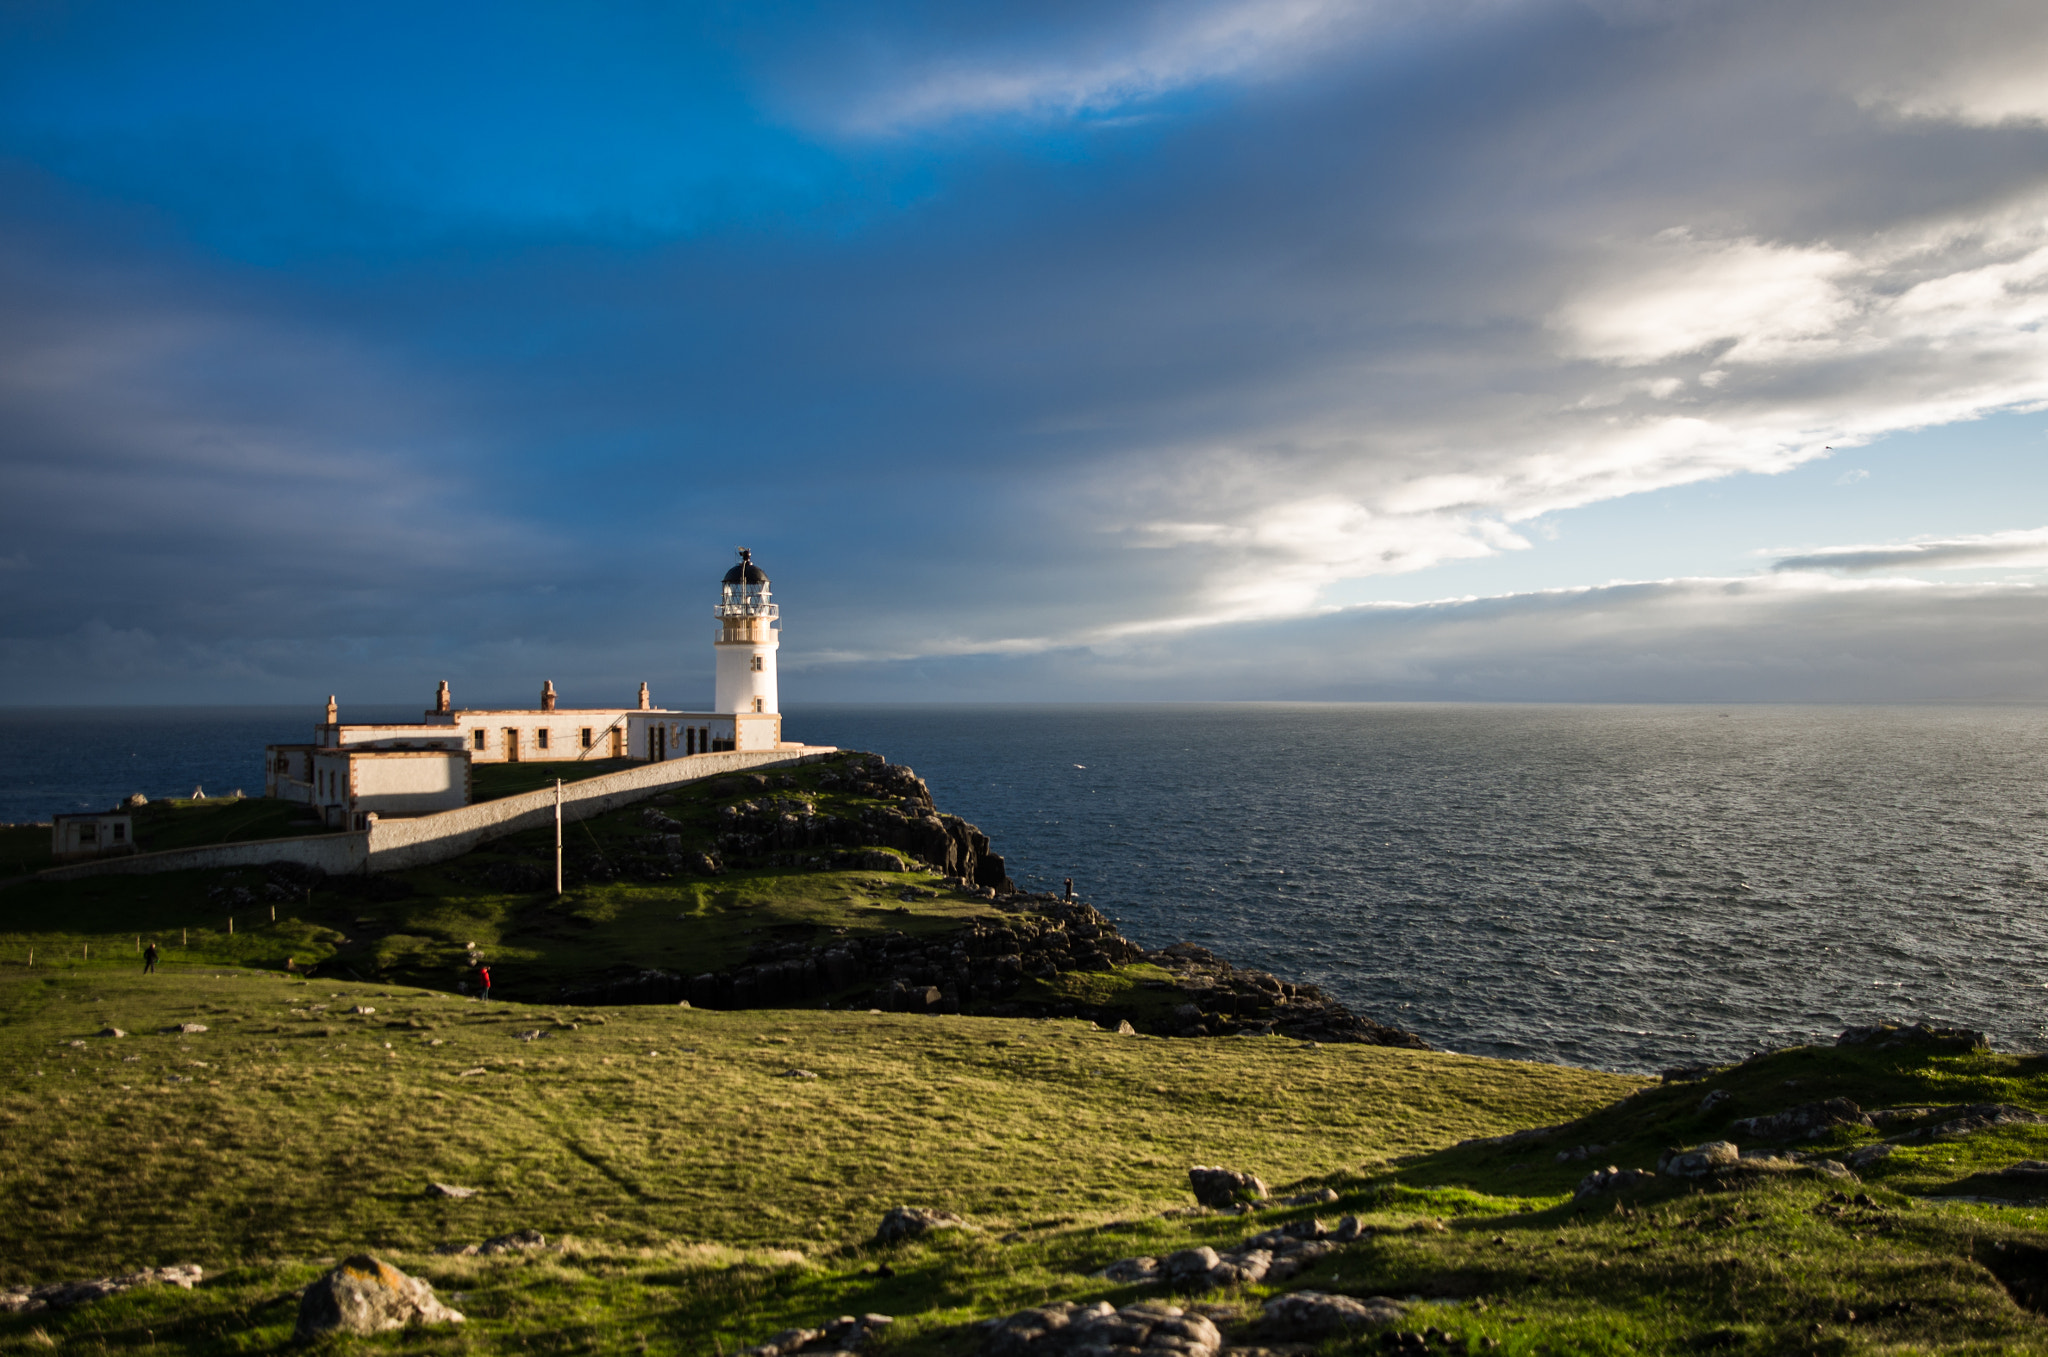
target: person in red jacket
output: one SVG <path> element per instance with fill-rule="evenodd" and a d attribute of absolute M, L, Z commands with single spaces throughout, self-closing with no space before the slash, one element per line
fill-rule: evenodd
<path fill-rule="evenodd" d="M 487 965 L 479 963 L 477 969 L 477 974 L 482 990 L 482 997 L 486 1002 L 490 998 L 491 984 L 491 974 Z"/>

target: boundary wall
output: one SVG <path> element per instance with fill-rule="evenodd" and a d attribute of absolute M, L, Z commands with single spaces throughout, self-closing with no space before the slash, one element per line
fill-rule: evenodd
<path fill-rule="evenodd" d="M 556 789 L 548 788 L 427 815 L 378 820 L 368 830 L 224 844 L 137 854 L 46 869 L 27 879 L 49 880 L 251 866 L 284 860 L 335 875 L 402 870 L 462 856 L 484 842 L 553 823 Z M 594 817 L 678 786 L 725 775 L 813 763 L 839 752 L 834 746 L 787 746 L 776 750 L 691 755 L 562 784 L 562 814 L 564 823 Z"/>

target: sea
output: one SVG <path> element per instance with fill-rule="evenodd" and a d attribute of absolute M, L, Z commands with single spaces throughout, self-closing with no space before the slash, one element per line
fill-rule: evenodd
<path fill-rule="evenodd" d="M 1830 1038 L 1851 1025 L 1923 1020 L 1984 1030 L 2001 1050 L 2048 1046 L 2048 708 L 1924 706 L 1612 706 L 1427 704 L 1140 704 L 1088 706 L 800 706 L 785 713 L 786 738 L 878 752 L 926 777 L 940 806 L 981 826 L 1021 886 L 1075 890 L 1147 947 L 1192 940 L 1235 962 L 1315 984 L 1365 1016 L 1414 1031 L 1445 1050 L 1626 1071 L 1735 1059 L 1757 1050 Z M 307 737 L 314 709 L 0 709 L 0 820 L 23 822 L 124 797 L 261 790 L 260 746 Z M 350 708 L 349 719 L 395 719 L 416 709 Z"/>

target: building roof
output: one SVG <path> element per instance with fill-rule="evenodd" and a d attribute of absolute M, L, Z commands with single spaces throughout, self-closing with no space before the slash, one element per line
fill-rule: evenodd
<path fill-rule="evenodd" d="M 769 578 L 761 569 L 752 562 L 751 553 L 748 549 L 740 549 L 740 562 L 731 568 L 725 575 L 722 582 L 727 585 L 743 584 L 764 586 L 770 583 Z"/>

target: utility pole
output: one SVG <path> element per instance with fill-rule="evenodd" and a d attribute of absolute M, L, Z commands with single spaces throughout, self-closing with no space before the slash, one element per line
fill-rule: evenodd
<path fill-rule="evenodd" d="M 555 782 L 555 877 L 554 890 L 557 897 L 563 894 L 562 874 L 562 854 L 563 850 L 562 835 L 562 780 L 558 777 Z"/>

